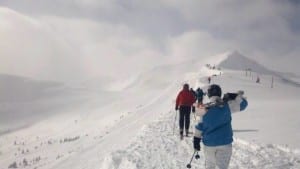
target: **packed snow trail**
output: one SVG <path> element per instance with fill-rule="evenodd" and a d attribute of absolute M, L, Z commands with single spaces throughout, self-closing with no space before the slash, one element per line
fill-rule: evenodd
<path fill-rule="evenodd" d="M 101 169 L 151 169 L 155 168 L 168 169 L 180 169 L 185 168 L 191 157 L 193 152 L 192 137 L 185 137 L 184 140 L 180 140 L 178 134 L 178 128 L 175 135 L 173 135 L 172 131 L 174 119 L 174 111 L 169 111 L 169 113 L 161 116 L 160 119 L 152 123 L 143 129 L 133 142 L 125 149 L 116 151 L 110 154 L 103 160 Z M 294 152 L 286 148 L 280 147 L 270 144 L 265 145 L 252 142 L 248 142 L 240 139 L 235 138 L 233 145 L 233 153 L 229 168 L 238 169 L 242 168 L 281 169 L 296 169 L 300 168 L 300 157 L 298 152 Z M 204 156 L 202 150 L 200 153 L 200 159 L 194 159 L 192 163 L 192 168 L 204 168 Z"/>
<path fill-rule="evenodd" d="M 172 103 L 168 98 L 172 95 L 175 88 L 177 88 L 176 83 L 173 83 L 156 97 L 151 100 L 143 105 L 136 107 L 135 111 L 126 116 L 114 125 L 103 135 L 95 142 L 91 143 L 86 142 L 80 144 L 88 144 L 79 147 L 81 147 L 75 154 L 56 163 L 57 162 L 45 166 L 45 168 L 57 169 L 58 168 L 94 168 L 99 166 L 99 162 L 104 158 L 107 152 L 111 152 L 122 148 L 130 143 L 130 142 L 136 135 L 144 125 L 158 118 L 159 114 L 166 111 L 170 107 Z M 76 161 L 76 163 L 73 162 Z"/>

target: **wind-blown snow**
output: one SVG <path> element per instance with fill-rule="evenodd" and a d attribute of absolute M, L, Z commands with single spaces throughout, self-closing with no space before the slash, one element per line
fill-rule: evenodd
<path fill-rule="evenodd" d="M 97 107 L 110 101 L 115 97 L 114 93 L 106 91 L 98 91 L 95 93 L 83 88 L 74 88 L 66 86 L 61 83 L 50 81 L 45 81 L 35 80 L 30 78 L 12 75 L 0 74 L 0 135 L 25 127 L 27 127 L 39 121 L 55 115 L 63 113 L 66 111 L 72 111 L 74 116 L 77 112 L 84 111 L 88 104 L 89 110 L 96 101 Z M 99 97 L 100 94 L 107 95 L 105 98 Z"/>

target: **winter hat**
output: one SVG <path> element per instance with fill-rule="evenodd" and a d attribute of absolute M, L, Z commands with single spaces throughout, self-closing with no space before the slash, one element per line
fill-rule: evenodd
<path fill-rule="evenodd" d="M 183 86 L 184 91 L 185 90 L 189 90 L 189 84 L 185 83 Z"/>
<path fill-rule="evenodd" d="M 221 87 L 220 86 L 216 84 L 211 84 L 213 85 L 210 85 L 208 89 L 207 94 L 209 98 L 213 96 L 216 96 L 221 97 L 222 93 Z"/>

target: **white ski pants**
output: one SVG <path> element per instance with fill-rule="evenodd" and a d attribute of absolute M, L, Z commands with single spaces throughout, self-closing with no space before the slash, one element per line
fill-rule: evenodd
<path fill-rule="evenodd" d="M 227 144 L 229 145 L 217 146 L 212 146 L 214 147 L 206 146 L 204 145 L 205 166 L 206 169 L 215 169 L 216 167 L 216 166 L 220 169 L 227 169 L 229 165 L 231 156 L 232 154 L 232 144 Z"/>

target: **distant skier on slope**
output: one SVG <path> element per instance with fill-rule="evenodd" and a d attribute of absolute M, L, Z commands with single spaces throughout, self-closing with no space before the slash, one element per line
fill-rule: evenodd
<path fill-rule="evenodd" d="M 197 95 L 196 97 L 196 90 L 195 92 L 193 88 L 190 88 L 190 90 L 196 99 Z"/>
<path fill-rule="evenodd" d="M 208 84 L 212 83 L 211 82 L 211 77 L 209 75 L 208 80 Z"/>
<path fill-rule="evenodd" d="M 256 83 L 260 83 L 260 78 L 261 77 L 257 76 Z"/>
<path fill-rule="evenodd" d="M 201 104 L 203 104 L 203 96 L 205 96 L 205 94 L 201 88 L 197 88 L 196 93 L 196 94 L 198 105 Z"/>
<path fill-rule="evenodd" d="M 190 90 L 193 94 L 195 98 L 195 103 L 197 99 L 197 94 L 195 90 L 192 89 L 194 88 L 190 88 Z M 193 104 L 192 108 L 192 112 L 195 113 L 195 106 Z"/>
<path fill-rule="evenodd" d="M 242 90 L 235 94 L 229 93 L 225 95 L 223 101 L 221 98 L 222 91 L 219 85 L 213 84 L 208 87 L 207 94 L 211 102 L 204 107 L 205 113 L 201 121 L 197 124 L 195 128 L 195 132 L 193 142 L 194 148 L 196 151 L 200 151 L 200 142 L 202 138 L 204 146 L 205 164 L 205 169 L 215 169 L 216 165 L 220 169 L 227 169 L 229 165 L 232 152 L 233 133 L 231 123 L 231 113 L 244 110 L 248 104 L 247 100 L 243 96 Z"/>
<path fill-rule="evenodd" d="M 185 126 L 185 132 L 187 137 L 188 135 L 188 134 L 190 123 L 190 117 L 191 109 L 196 100 L 196 99 L 193 93 L 189 90 L 189 86 L 188 84 L 184 84 L 182 89 L 177 96 L 176 101 L 175 111 L 179 110 L 179 122 L 180 134 L 181 140 L 183 137 L 183 129 Z M 193 108 L 193 112 L 195 110 L 194 106 Z"/>

